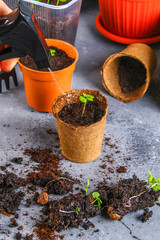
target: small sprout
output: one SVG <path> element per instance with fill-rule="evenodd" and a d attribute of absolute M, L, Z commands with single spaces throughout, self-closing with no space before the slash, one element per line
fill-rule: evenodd
<path fill-rule="evenodd" d="M 59 2 L 66 2 L 66 0 L 57 0 L 56 5 L 59 5 Z"/>
<path fill-rule="evenodd" d="M 64 213 L 76 213 L 78 215 L 80 211 L 80 208 L 78 207 L 77 206 L 75 212 L 74 210 L 72 211 L 59 210 L 59 212 Z"/>
<path fill-rule="evenodd" d="M 87 179 L 87 185 L 83 185 L 83 186 L 85 189 L 85 195 L 87 195 L 88 188 L 90 183 L 89 184 L 89 179 Z"/>
<path fill-rule="evenodd" d="M 83 93 L 83 96 L 80 96 L 79 99 L 83 104 L 84 102 L 84 106 L 82 112 L 82 117 L 83 115 L 86 107 L 87 99 L 89 101 L 93 101 L 94 97 L 94 96 L 87 94 Z"/>
<path fill-rule="evenodd" d="M 101 209 L 102 199 L 101 201 L 99 192 L 94 192 L 93 191 L 92 196 L 95 200 L 92 202 L 92 204 L 96 202 L 97 202 L 97 204 L 93 206 L 97 206 L 100 210 Z"/>
<path fill-rule="evenodd" d="M 148 184 L 149 188 L 146 190 L 136 195 L 129 198 L 128 203 L 124 206 L 127 207 L 131 207 L 131 199 L 133 199 L 139 197 L 143 194 L 152 189 L 155 191 L 160 191 L 160 178 L 156 179 L 156 178 L 152 176 L 151 172 L 148 168 L 148 174 L 149 172 L 148 179 Z M 156 204 L 158 202 L 157 199 L 154 203 Z"/>
<path fill-rule="evenodd" d="M 50 49 L 50 54 L 52 57 L 55 56 L 56 50 L 54 49 Z"/>
<path fill-rule="evenodd" d="M 76 207 L 76 213 L 78 216 L 80 209 L 79 207 Z"/>
<path fill-rule="evenodd" d="M 151 189 L 152 187 L 154 191 L 159 191 L 160 189 L 160 178 L 156 179 L 156 178 L 152 176 L 151 172 L 148 168 L 149 175 L 148 176 L 148 183 L 150 187 L 151 185 Z"/>

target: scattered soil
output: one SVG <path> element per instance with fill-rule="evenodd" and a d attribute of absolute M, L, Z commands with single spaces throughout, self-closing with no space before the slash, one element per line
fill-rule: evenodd
<path fill-rule="evenodd" d="M 15 174 L 11 173 L 6 173 L 8 174 L 0 174 L 0 212 L 6 214 L 14 214 L 17 210 L 20 204 L 23 197 L 24 197 L 24 193 L 20 191 L 18 192 L 16 191 L 23 183 L 22 179 L 18 178 Z"/>
<path fill-rule="evenodd" d="M 117 170 L 118 173 L 125 173 L 127 170 L 128 169 L 124 166 L 120 166 Z"/>
<path fill-rule="evenodd" d="M 60 157 L 51 153 L 53 152 L 49 149 L 41 150 L 43 149 L 26 149 L 24 153 L 25 155 L 29 155 L 33 161 L 40 163 L 40 165 L 35 169 L 39 171 L 29 173 L 28 176 L 28 180 L 31 184 L 39 186 L 44 188 L 44 192 L 45 191 L 49 194 L 58 194 L 60 195 L 65 194 L 72 191 L 74 182 L 75 183 L 79 183 L 78 182 L 77 180 L 73 180 L 69 174 L 67 173 L 62 174 L 62 172 L 59 168 L 59 165 Z"/>
<path fill-rule="evenodd" d="M 29 207 L 33 200 L 42 206 L 42 211 L 41 218 L 37 219 L 36 232 L 39 240 L 57 239 L 56 231 L 59 232 L 73 226 L 77 228 L 80 226 L 87 230 L 90 227 L 94 228 L 94 226 L 88 219 L 96 216 L 102 212 L 106 215 L 108 214 L 110 218 L 115 220 L 120 219 L 125 215 L 132 211 L 136 211 L 140 209 L 144 209 L 144 214 L 139 219 L 143 222 L 147 221 L 153 214 L 148 208 L 154 206 L 155 203 L 160 195 L 160 191 L 156 192 L 152 189 L 146 188 L 146 182 L 139 180 L 134 174 L 133 178 L 120 180 L 118 183 L 112 186 L 108 186 L 105 180 L 97 187 L 96 191 L 100 193 L 100 197 L 102 201 L 102 210 L 99 209 L 96 202 L 93 203 L 93 199 L 92 195 L 85 196 L 82 192 L 74 194 L 73 191 L 73 184 L 79 184 L 82 188 L 82 184 L 76 179 L 72 179 L 68 173 L 61 174 L 62 172 L 59 168 L 60 157 L 52 153 L 51 149 L 27 149 L 23 154 L 30 156 L 31 161 L 38 163 L 33 172 L 29 173 L 26 180 L 17 177 L 15 174 L 11 173 L 0 174 L 0 209 L 1 213 L 5 213 L 7 215 L 14 214 L 14 216 L 10 220 L 10 227 L 17 227 L 16 219 L 18 218 L 18 214 L 15 214 L 24 195 L 18 188 L 27 184 L 33 189 L 34 196 L 30 198 L 26 199 L 26 205 Z M 26 235 L 25 237 L 19 232 L 15 234 L 15 239 L 32 239 L 34 235 Z M 53 201 L 49 199 L 49 194 L 61 194 L 59 195 L 68 194 L 61 198 Z M 34 191 L 34 186 L 40 186 L 42 190 L 41 194 Z M 64 236 L 58 236 L 58 239 L 63 239 Z M 17 159 L 21 158 L 16 158 L 13 162 L 17 163 Z M 18 227 L 18 231 L 24 228 Z M 106 165 L 101 165 L 105 168 L 106 168 Z"/>
<path fill-rule="evenodd" d="M 94 101 L 92 102 L 87 102 L 85 110 L 83 115 L 82 117 L 83 106 L 84 108 L 84 103 L 80 102 L 75 103 L 66 105 L 62 109 L 58 114 L 59 118 L 63 120 L 65 122 L 73 125 L 78 126 L 90 125 L 97 122 L 103 117 L 105 113 L 103 109 L 96 103 Z"/>
<path fill-rule="evenodd" d="M 143 210 L 145 211 L 144 212 L 139 218 L 142 222 L 146 222 L 148 220 L 152 217 L 153 213 L 151 210 L 150 212 L 148 208 L 147 208 Z"/>
<path fill-rule="evenodd" d="M 117 71 L 119 79 L 119 84 L 122 90 L 122 92 L 127 93 L 135 90 L 140 87 L 145 83 L 146 75 L 146 70 L 141 62 L 133 58 L 129 57 L 121 57 L 119 63 L 118 69 Z"/>
<path fill-rule="evenodd" d="M 116 185 L 111 187 L 105 186 L 102 187 L 102 190 L 99 190 L 104 206 L 107 206 L 107 210 L 108 214 L 112 219 L 117 218 L 115 219 L 120 219 L 125 215 L 132 211 L 135 211 L 149 207 L 153 207 L 155 205 L 155 201 L 157 201 L 159 196 L 160 196 L 160 191 L 156 192 L 152 189 L 148 189 L 146 186 L 146 182 L 144 181 L 140 181 L 134 174 L 133 178 L 120 180 Z"/>
<path fill-rule="evenodd" d="M 71 65 L 74 61 L 75 59 L 72 58 L 67 55 L 66 52 L 60 49 L 53 46 L 52 46 L 48 48 L 53 49 L 55 50 L 55 55 L 51 57 L 50 55 L 50 67 L 52 71 L 55 71 L 60 70 L 66 68 Z M 20 58 L 20 62 L 25 66 L 31 69 L 38 70 L 38 69 L 36 65 L 31 57 L 27 55 L 26 57 Z M 45 68 L 40 71 L 49 71 L 49 70 Z"/>
<path fill-rule="evenodd" d="M 17 164 L 21 164 L 23 160 L 23 158 L 21 157 L 18 157 L 14 158 L 10 161 Z"/>
<path fill-rule="evenodd" d="M 92 205 L 92 199 L 88 196 L 83 196 L 79 193 L 74 195 L 72 194 L 68 195 L 60 200 L 50 202 L 44 209 L 44 214 L 47 215 L 46 219 L 43 219 L 43 223 L 48 227 L 49 226 L 50 228 L 55 230 L 59 232 L 64 229 L 66 229 L 69 227 L 79 227 L 79 226 L 84 224 L 84 219 L 89 219 L 87 218 L 93 217 L 99 214 L 101 212 L 100 211 L 96 205 L 95 207 L 93 203 Z"/>

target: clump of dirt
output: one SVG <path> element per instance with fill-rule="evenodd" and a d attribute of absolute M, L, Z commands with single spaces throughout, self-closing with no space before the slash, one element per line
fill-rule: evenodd
<path fill-rule="evenodd" d="M 79 102 L 75 103 L 64 106 L 60 112 L 58 114 L 59 118 L 63 120 L 65 122 L 76 126 L 80 126 L 89 125 L 99 121 L 103 116 L 104 116 L 105 112 L 97 103 L 93 101 L 94 102 L 87 102 L 85 110 L 83 115 L 82 115 L 84 104 L 85 103 Z"/>
<path fill-rule="evenodd" d="M 11 162 L 18 164 L 21 164 L 23 160 L 23 158 L 21 157 L 16 157 L 12 159 Z"/>
<path fill-rule="evenodd" d="M 81 225 L 83 225 L 84 219 L 89 219 L 87 218 L 93 217 L 99 214 L 100 212 L 99 208 L 92 203 L 92 199 L 88 196 L 82 196 L 81 193 L 77 193 L 79 194 L 70 194 L 63 198 L 59 200 L 55 201 L 51 201 L 44 209 L 44 214 L 48 216 L 46 217 L 47 218 L 42 220 L 44 224 L 45 225 L 50 227 L 50 228 L 55 230 L 59 232 L 64 229 L 66 229 L 69 227 L 78 227 Z"/>
<path fill-rule="evenodd" d="M 123 173 L 127 172 L 127 168 L 124 166 L 119 166 L 121 167 L 117 168 L 117 172 L 119 173 Z"/>
<path fill-rule="evenodd" d="M 140 181 L 134 174 L 133 178 L 120 180 L 117 184 L 111 187 L 105 186 L 104 186 L 99 190 L 103 203 L 104 206 L 107 206 L 107 212 L 111 219 L 120 219 L 125 215 L 132 211 L 135 211 L 149 207 L 153 207 L 160 196 L 160 191 L 155 191 L 151 188 L 147 188 L 146 183 L 145 181 Z"/>
<path fill-rule="evenodd" d="M 128 57 L 125 56 L 120 58 L 118 69 L 117 71 L 119 79 L 119 84 L 122 90 L 122 92 L 127 93 L 135 90 L 140 87 L 145 83 L 146 75 L 146 70 L 142 63 L 134 58 Z"/>
<path fill-rule="evenodd" d="M 50 50 L 55 50 L 55 52 L 54 56 L 50 56 L 50 67 L 52 71 L 55 71 L 60 70 L 66 68 L 72 64 L 75 60 L 67 55 L 66 52 L 60 49 L 53 46 L 52 47 L 51 45 Z M 20 58 L 20 62 L 25 66 L 31 69 L 38 70 L 37 66 L 36 65 L 31 57 L 27 55 L 26 57 Z M 49 71 L 49 70 L 45 68 L 40 71 Z"/>
<path fill-rule="evenodd" d="M 29 155 L 33 161 L 40 163 L 37 167 L 36 172 L 35 171 L 28 174 L 28 180 L 31 184 L 39 186 L 44 188 L 43 190 L 47 192 L 49 194 L 58 194 L 60 195 L 68 193 L 73 191 L 73 184 L 75 183 L 79 183 L 79 181 L 75 180 L 74 181 L 68 173 L 66 173 L 62 174 L 62 172 L 59 168 L 59 164 L 60 158 L 58 155 L 53 154 L 51 150 L 49 149 L 41 150 L 43 149 L 26 149 L 24 153 L 25 155 Z"/>
<path fill-rule="evenodd" d="M 153 213 L 151 210 L 150 212 L 148 208 L 147 208 L 143 210 L 145 211 L 144 212 L 139 218 L 142 222 L 146 222 L 148 220 L 152 217 Z"/>
<path fill-rule="evenodd" d="M 12 214 L 16 212 L 24 196 L 24 193 L 21 191 L 17 192 L 16 190 L 22 185 L 23 185 L 23 180 L 17 177 L 15 174 L 11 173 L 7 173 L 5 174 L 0 174 L 0 212 L 6 214 Z"/>

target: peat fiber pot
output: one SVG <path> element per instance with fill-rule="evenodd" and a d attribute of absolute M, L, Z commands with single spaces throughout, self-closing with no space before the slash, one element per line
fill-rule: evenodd
<path fill-rule="evenodd" d="M 75 60 L 70 66 L 61 70 L 55 71 L 53 72 L 54 76 L 53 78 L 52 74 L 48 71 L 47 72 L 43 71 L 39 71 L 31 69 L 25 66 L 19 61 L 19 66 L 21 71 L 22 71 L 26 96 L 26 100 L 29 105 L 36 110 L 40 112 L 46 112 L 50 113 L 52 112 L 52 108 L 53 102 L 57 96 L 61 94 L 63 92 L 69 91 L 71 88 L 72 79 L 72 75 L 75 69 L 77 60 L 78 60 L 78 53 L 75 47 L 68 43 L 60 40 L 52 39 L 46 39 L 48 46 L 53 46 L 58 48 L 64 51 L 69 55 L 67 56 L 74 58 Z"/>
<path fill-rule="evenodd" d="M 156 36 L 160 34 L 160 23 L 159 19 L 160 9 L 160 0 L 99 0 L 99 5 L 101 17 L 104 27 L 111 33 L 115 34 L 116 36 L 120 36 L 128 38 L 141 39 L 150 38 Z"/>
<path fill-rule="evenodd" d="M 74 162 L 82 163 L 86 163 L 96 159 L 100 155 L 103 136 L 106 119 L 108 108 L 107 99 L 98 91 L 91 90 L 85 89 L 80 90 L 72 90 L 61 95 L 57 97 L 58 98 L 54 101 L 53 108 L 53 114 L 56 119 L 61 148 L 63 156 L 67 159 Z M 58 114 L 64 106 L 70 104 L 79 102 L 79 97 L 84 93 L 94 96 L 94 102 L 98 103 L 99 106 L 104 110 L 104 114 L 100 120 L 90 125 L 80 126 L 75 126 L 65 122 L 60 119 Z"/>
<path fill-rule="evenodd" d="M 114 97 L 119 100 L 123 102 L 128 102 L 135 101 L 141 98 L 144 94 L 148 88 L 150 81 L 151 77 L 156 66 L 157 59 L 154 52 L 148 45 L 139 43 L 135 43 L 130 45 L 122 51 L 118 53 L 114 54 L 107 58 L 103 65 L 101 75 L 102 73 L 102 82 L 107 91 Z"/>

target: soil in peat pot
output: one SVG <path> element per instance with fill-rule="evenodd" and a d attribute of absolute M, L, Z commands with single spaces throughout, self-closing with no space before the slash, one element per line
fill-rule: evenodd
<path fill-rule="evenodd" d="M 48 48 L 51 50 L 55 50 L 54 56 L 50 56 L 50 67 L 52 71 L 56 71 L 61 70 L 68 67 L 69 66 L 76 60 L 72 58 L 67 55 L 66 52 L 60 49 L 53 46 L 52 46 Z M 31 57 L 27 55 L 27 56 L 20 58 L 20 62 L 25 66 L 29 68 L 34 70 L 38 70 L 39 71 L 36 65 Z M 50 71 L 46 68 L 45 68 L 40 71 Z"/>
<path fill-rule="evenodd" d="M 76 102 L 78 103 L 69 104 L 63 107 L 61 111 L 58 114 L 59 118 L 65 122 L 71 124 L 75 126 L 80 126 L 89 125 L 93 124 L 97 122 L 104 116 L 105 112 L 97 103 L 93 102 L 87 102 L 85 110 L 83 116 L 82 115 L 84 104 L 85 103 L 80 102 Z"/>
<path fill-rule="evenodd" d="M 146 75 L 146 70 L 142 63 L 135 59 L 130 57 L 121 57 L 119 61 L 119 64 L 117 72 L 118 74 L 119 80 L 119 84 L 121 88 L 123 93 L 128 93 L 135 90 L 140 87 L 145 83 Z"/>

